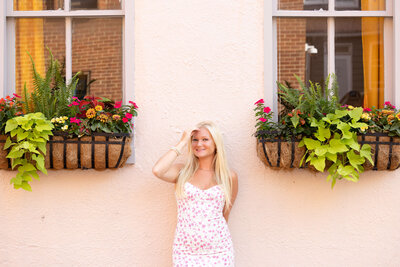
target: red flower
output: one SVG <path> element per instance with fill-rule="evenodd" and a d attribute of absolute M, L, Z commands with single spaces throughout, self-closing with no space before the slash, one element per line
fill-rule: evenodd
<path fill-rule="evenodd" d="M 130 101 L 128 102 L 134 106 L 134 108 L 136 108 L 137 110 L 138 107 L 135 102 Z"/>
<path fill-rule="evenodd" d="M 129 120 L 125 117 L 121 120 L 125 123 L 127 123 Z"/>
<path fill-rule="evenodd" d="M 263 101 L 265 100 L 262 99 L 258 100 L 256 103 L 255 101 L 255 105 L 262 104 L 265 102 Z"/>
<path fill-rule="evenodd" d="M 364 108 L 363 111 L 365 112 L 369 112 L 373 110 L 369 108 L 368 108 Z"/>
<path fill-rule="evenodd" d="M 14 93 L 13 92 L 14 97 L 19 98 L 20 98 L 22 97 L 18 95 Z"/>
<path fill-rule="evenodd" d="M 125 116 L 127 119 L 131 119 L 132 118 L 132 114 L 128 113 L 127 112 Z"/>
<path fill-rule="evenodd" d="M 75 118 L 77 117 L 71 117 L 70 120 L 71 123 L 77 123 L 79 125 L 81 121 L 82 120 Z"/>
<path fill-rule="evenodd" d="M 384 101 L 384 105 L 391 105 L 391 102 L 390 101 L 386 101 L 385 103 Z"/>
<path fill-rule="evenodd" d="M 290 117 L 293 117 L 293 114 L 292 113 L 288 113 L 289 118 Z"/>
<path fill-rule="evenodd" d="M 259 118 L 260 121 L 264 122 L 268 121 L 264 118 Z"/>
<path fill-rule="evenodd" d="M 120 108 L 122 104 L 122 101 L 119 101 L 115 102 L 114 108 Z"/>
<path fill-rule="evenodd" d="M 271 109 L 268 107 L 266 107 L 263 109 L 264 113 L 268 113 L 267 114 L 271 112 Z"/>

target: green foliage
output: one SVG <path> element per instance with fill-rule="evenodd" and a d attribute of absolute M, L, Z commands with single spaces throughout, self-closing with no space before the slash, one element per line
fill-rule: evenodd
<path fill-rule="evenodd" d="M 301 160 L 300 167 L 305 159 L 320 172 L 325 172 L 326 164 L 330 162 L 332 163 L 328 170 L 329 174 L 327 180 L 332 180 L 332 189 L 337 180 L 343 179 L 356 182 L 359 178 L 359 174 L 364 171 L 362 166 L 367 158 L 373 164 L 371 156 L 371 146 L 365 143 L 361 148 L 357 140 L 357 132 L 361 129 L 366 129 L 368 125 L 360 121 L 363 111 L 362 107 L 349 110 L 337 110 L 333 113 L 329 113 L 323 118 L 319 120 L 312 118 L 309 119 L 311 126 L 316 129 L 313 134 L 316 139 L 308 137 L 304 137 L 298 146 L 306 146 L 307 152 Z"/>
<path fill-rule="evenodd" d="M 33 72 L 33 79 L 34 89 L 30 96 L 26 89 L 26 85 L 24 88 L 24 96 L 26 112 L 42 112 L 48 120 L 56 116 L 68 115 L 69 110 L 68 107 L 76 87 L 78 80 L 77 76 L 79 73 L 74 76 L 68 84 L 65 83 L 63 75 L 63 69 L 60 64 L 53 56 L 50 50 L 49 51 L 50 57 L 45 76 L 44 78 L 37 72 L 35 64 L 31 56 L 29 55 L 31 59 Z M 29 106 L 30 101 L 32 101 L 32 107 Z"/>
<path fill-rule="evenodd" d="M 295 75 L 300 85 L 300 89 L 293 88 L 286 82 L 286 86 L 281 83 L 277 82 L 278 86 L 278 98 L 283 107 L 283 108 L 280 114 L 280 123 L 285 125 L 282 135 L 287 136 L 296 136 L 300 135 L 305 136 L 310 136 L 313 134 L 313 130 L 308 122 L 308 118 L 315 118 L 318 120 L 322 119 L 326 114 L 335 112 L 340 106 L 337 93 L 338 87 L 335 75 L 331 75 L 326 78 L 324 88 L 320 84 L 309 81 L 310 86 L 308 87 L 301 81 L 299 77 Z"/>
<path fill-rule="evenodd" d="M 50 121 L 46 120 L 45 116 L 41 113 L 31 113 L 24 116 L 15 117 L 7 121 L 6 125 L 5 132 L 10 134 L 5 143 L 4 149 L 10 149 L 7 158 L 10 158 L 12 163 L 12 169 L 18 168 L 17 176 L 11 179 L 10 183 L 14 184 L 14 188 L 17 189 L 22 188 L 31 192 L 31 187 L 28 182 L 32 180 L 32 178 L 39 179 L 38 171 L 48 174 L 44 164 L 46 152 L 46 145 L 50 135 L 52 135 L 51 131 L 54 127 Z"/>

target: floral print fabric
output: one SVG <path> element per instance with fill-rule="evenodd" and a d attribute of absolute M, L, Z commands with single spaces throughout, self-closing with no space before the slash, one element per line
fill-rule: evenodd
<path fill-rule="evenodd" d="M 178 212 L 177 226 L 176 228 L 173 247 L 173 264 L 175 267 L 198 266 L 234 266 L 234 252 L 231 238 L 227 224 L 223 215 L 223 210 L 225 202 L 223 191 L 219 185 L 214 186 L 204 191 L 188 182 L 184 184 L 186 197 L 181 199 L 177 198 Z"/>

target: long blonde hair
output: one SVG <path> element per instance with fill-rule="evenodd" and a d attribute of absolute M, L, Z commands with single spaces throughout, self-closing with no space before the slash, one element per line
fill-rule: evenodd
<path fill-rule="evenodd" d="M 215 174 L 215 178 L 217 182 L 222 188 L 224 193 L 225 199 L 225 203 L 226 207 L 231 207 L 232 186 L 231 175 L 229 167 L 227 161 L 223 141 L 222 135 L 220 131 L 214 123 L 210 121 L 204 121 L 197 124 L 196 128 L 203 128 L 207 129 L 210 133 L 215 144 L 215 153 L 213 161 L 213 165 Z M 192 177 L 197 170 L 199 166 L 199 160 L 194 154 L 191 143 L 193 136 L 188 144 L 188 159 L 185 165 L 180 172 L 179 176 L 176 183 L 176 194 L 179 199 L 185 197 L 184 188 L 185 183 Z"/>

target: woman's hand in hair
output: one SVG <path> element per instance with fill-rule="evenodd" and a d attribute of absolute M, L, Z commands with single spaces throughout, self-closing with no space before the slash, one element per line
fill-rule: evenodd
<path fill-rule="evenodd" d="M 180 141 L 178 145 L 181 144 L 185 145 L 188 144 L 191 139 L 191 137 L 196 130 L 197 132 L 198 128 L 196 127 L 193 127 L 189 128 L 183 131 Z"/>

